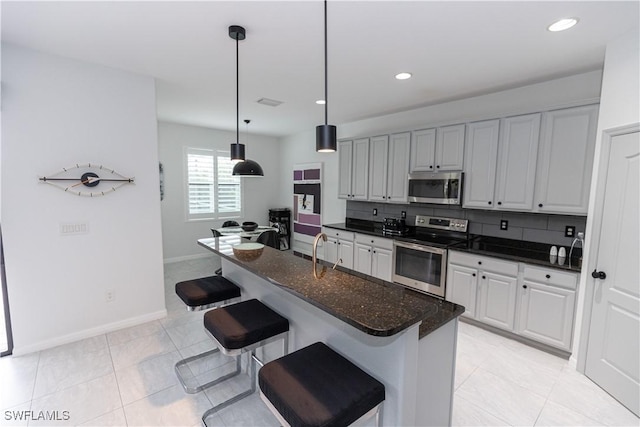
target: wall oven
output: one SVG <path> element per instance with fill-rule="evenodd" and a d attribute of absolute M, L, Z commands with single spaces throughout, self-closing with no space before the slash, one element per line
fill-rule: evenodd
<path fill-rule="evenodd" d="M 435 217 L 416 215 L 415 226 L 411 230 L 411 234 L 403 237 L 394 239 L 394 249 L 392 265 L 394 282 L 444 298 L 445 294 L 446 275 L 449 247 L 465 246 L 468 241 L 468 220 L 462 219 Z"/>
<path fill-rule="evenodd" d="M 409 182 L 408 195 L 409 202 L 418 203 L 425 203 L 455 205 L 461 205 L 462 201 L 463 172 L 442 173 L 420 172 L 415 172 L 408 175 Z"/>

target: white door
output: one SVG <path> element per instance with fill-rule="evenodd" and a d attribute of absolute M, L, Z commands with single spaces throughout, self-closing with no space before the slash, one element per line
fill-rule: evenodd
<path fill-rule="evenodd" d="M 464 207 L 488 209 L 493 207 L 499 135 L 499 120 L 482 121 L 468 124 L 467 139 L 465 151 L 464 170 L 465 174 L 464 181 Z"/>
<path fill-rule="evenodd" d="M 498 274 L 490 272 L 481 272 L 481 279 L 479 282 L 479 298 L 477 319 L 483 322 L 506 330 L 513 331 L 515 323 L 515 312 L 517 285 L 517 278 Z"/>
<path fill-rule="evenodd" d="M 351 190 L 351 199 L 356 200 L 367 200 L 368 196 L 369 162 L 369 138 L 364 138 L 353 141 L 352 179 Z"/>
<path fill-rule="evenodd" d="M 387 201 L 397 203 L 408 203 L 408 179 L 410 156 L 410 141 L 411 133 L 405 133 L 391 135 L 389 147 L 388 166 Z"/>
<path fill-rule="evenodd" d="M 411 172 L 424 171 L 434 171 L 435 161 L 434 154 L 435 156 L 436 129 L 428 129 L 413 132 L 411 144 L 411 161 L 410 170 Z"/>
<path fill-rule="evenodd" d="M 392 250 L 381 248 L 373 248 L 372 270 L 371 275 L 378 278 L 391 282 L 392 280 L 392 258 L 393 254 Z"/>
<path fill-rule="evenodd" d="M 374 201 L 386 201 L 387 193 L 387 187 L 388 148 L 389 144 L 388 135 L 370 138 L 369 159 L 369 200 Z"/>
<path fill-rule="evenodd" d="M 338 259 L 343 261 L 339 265 L 349 269 L 353 269 L 353 265 L 354 249 L 353 242 L 349 241 L 339 240 L 338 243 Z"/>
<path fill-rule="evenodd" d="M 347 141 L 339 141 L 338 145 L 339 165 L 339 184 L 338 186 L 339 190 L 338 197 L 341 198 L 347 199 L 351 198 L 352 180 L 353 144 L 352 139 Z"/>
<path fill-rule="evenodd" d="M 463 164 L 465 124 L 443 127 L 438 129 L 436 148 L 435 153 L 436 171 L 449 171 L 462 170 Z"/>
<path fill-rule="evenodd" d="M 604 193 L 601 228 L 596 264 L 598 272 L 605 273 L 607 278 L 595 278 L 586 283 L 594 287 L 585 374 L 637 415 L 640 415 L 640 283 L 638 264 L 640 257 L 639 225 L 640 159 L 640 134 L 637 132 L 613 136 L 611 140 Z"/>
<path fill-rule="evenodd" d="M 465 310 L 463 316 L 474 318 L 476 317 L 476 297 L 478 278 L 477 279 L 478 270 L 453 264 L 449 264 L 447 272 L 446 300 L 464 306 Z"/>
<path fill-rule="evenodd" d="M 371 275 L 372 273 L 372 251 L 371 246 L 358 243 L 356 243 L 354 249 L 354 257 L 353 268 L 354 270 L 364 274 Z"/>

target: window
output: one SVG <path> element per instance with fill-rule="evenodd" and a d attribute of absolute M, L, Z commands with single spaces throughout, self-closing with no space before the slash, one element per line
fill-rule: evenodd
<path fill-rule="evenodd" d="M 240 177 L 231 176 L 234 164 L 231 160 L 228 152 L 191 148 L 186 149 L 187 216 L 188 220 L 203 219 L 212 219 L 232 217 L 240 217 L 242 210 L 242 189 Z"/>

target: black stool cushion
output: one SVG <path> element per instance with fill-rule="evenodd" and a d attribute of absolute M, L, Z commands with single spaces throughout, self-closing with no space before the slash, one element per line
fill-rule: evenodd
<path fill-rule="evenodd" d="M 175 285 L 175 292 L 188 306 L 195 307 L 214 303 L 234 298 L 240 297 L 241 293 L 240 288 L 228 280 L 221 276 L 213 276 L 201 278 L 180 282 Z"/>
<path fill-rule="evenodd" d="M 282 357 L 266 364 L 259 370 L 259 386 L 262 392 L 284 418 L 292 427 L 307 426 L 347 426 L 355 421 L 385 399 L 384 385 L 323 343 L 318 342 Z"/>
<path fill-rule="evenodd" d="M 251 299 L 207 312 L 204 317 L 204 327 L 228 350 L 240 349 L 289 330 L 289 321 L 256 299 Z"/>

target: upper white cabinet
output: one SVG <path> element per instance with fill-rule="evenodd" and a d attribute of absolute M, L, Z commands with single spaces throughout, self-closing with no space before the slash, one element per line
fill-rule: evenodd
<path fill-rule="evenodd" d="M 411 142 L 410 132 L 381 136 L 371 138 L 370 142 L 369 165 L 369 200 L 397 203 L 407 203 L 408 195 L 408 178 Z"/>
<path fill-rule="evenodd" d="M 543 114 L 536 180 L 534 211 L 549 213 L 580 214 L 586 215 L 587 211 L 596 136 L 598 105 L 592 105 L 581 107 L 547 112 Z"/>
<path fill-rule="evenodd" d="M 502 119 L 498 155 L 496 191 L 494 197 L 495 209 L 520 210 L 532 210 L 533 202 L 541 114 L 533 114 Z"/>
<path fill-rule="evenodd" d="M 435 129 L 428 129 L 413 132 L 413 138 L 411 150 L 411 159 L 410 172 L 423 171 L 450 171 L 463 170 L 465 124 L 457 125 L 442 127 Z"/>
<path fill-rule="evenodd" d="M 531 211 L 533 203 L 541 113 L 512 117 L 500 120 L 491 120 L 469 124 L 465 158 L 465 190 L 463 207 L 474 208 Z"/>
<path fill-rule="evenodd" d="M 368 196 L 369 164 L 369 138 L 362 138 L 360 139 L 339 141 L 338 145 L 339 163 L 339 190 L 338 197 L 341 198 L 355 200 L 367 200 Z"/>
<path fill-rule="evenodd" d="M 491 208 L 493 205 L 495 184 L 500 121 L 498 119 L 472 123 L 467 126 L 466 145 L 464 164 L 464 183 L 463 206 L 471 208 Z"/>

